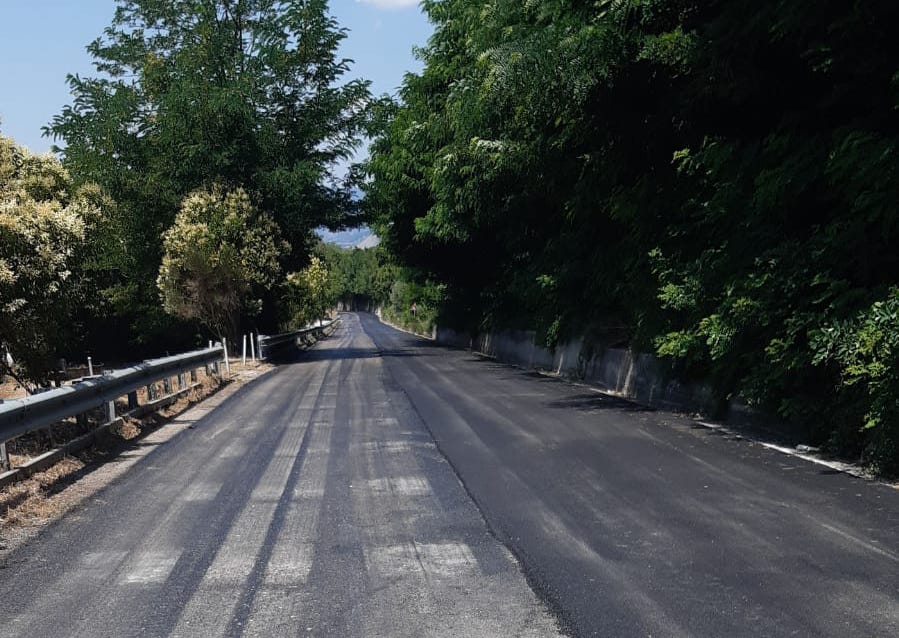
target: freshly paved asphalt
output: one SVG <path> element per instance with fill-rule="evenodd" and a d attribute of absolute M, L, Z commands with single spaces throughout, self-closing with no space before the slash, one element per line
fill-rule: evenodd
<path fill-rule="evenodd" d="M 347 315 L 335 336 L 229 398 L 195 425 L 156 450 L 82 508 L 12 555 L 0 573 L 0 629 L 5 636 L 551 636 L 563 632 L 583 636 L 899 636 L 899 490 L 861 481 L 704 428 L 671 414 L 647 411 L 629 403 L 433 344 L 386 327 L 370 315 Z"/>

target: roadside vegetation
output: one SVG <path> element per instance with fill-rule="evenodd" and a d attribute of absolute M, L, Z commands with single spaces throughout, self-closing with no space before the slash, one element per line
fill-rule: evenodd
<path fill-rule="evenodd" d="M 46 126 L 45 133 L 59 143 L 56 155 L 34 156 L 4 137 L 0 143 L 0 374 L 17 376 L 29 390 L 49 383 L 59 358 L 82 362 L 88 350 L 96 361 L 128 362 L 203 345 L 210 338 L 233 340 L 245 332 L 272 333 L 310 321 L 327 306 L 311 251 L 318 244 L 315 228 L 341 229 L 358 223 L 360 205 L 353 199 L 354 177 L 335 178 L 335 166 L 349 161 L 371 121 L 368 82 L 344 79 L 351 62 L 336 55 L 346 32 L 332 19 L 325 0 L 274 3 L 262 0 L 162 3 L 151 0 L 118 0 L 113 22 L 88 46 L 97 70 L 92 76 L 69 76 L 72 101 Z"/>
<path fill-rule="evenodd" d="M 423 286 L 439 301 L 440 321 L 462 329 L 532 328 L 550 345 L 572 336 L 653 352 L 670 361 L 673 375 L 711 383 L 722 405 L 735 396 L 804 428 L 811 441 L 837 453 L 859 458 L 881 472 L 899 472 L 899 254 L 896 250 L 899 177 L 896 166 L 899 137 L 899 41 L 895 36 L 899 5 L 887 0 L 867 2 L 635 0 L 521 2 L 517 0 L 425 0 L 423 4 L 437 30 L 421 53 L 423 72 L 408 75 L 395 105 L 385 105 L 377 115 L 383 125 L 367 167 L 366 206 L 385 245 L 405 268 L 407 286 Z"/>
<path fill-rule="evenodd" d="M 0 137 L 0 321 L 3 352 L 0 358 L 0 370 L 14 376 L 29 387 L 47 381 L 47 361 L 77 333 L 79 320 L 94 306 L 96 287 L 91 274 L 102 258 L 91 239 L 105 233 L 105 218 L 111 206 L 93 183 L 78 184 L 53 155 L 35 155 L 16 145 L 10 138 Z M 15 353 L 16 368 L 8 365 L 9 352 Z"/>
<path fill-rule="evenodd" d="M 899 257 L 897 231 L 899 116 L 899 4 L 889 0 L 855 3 L 823 1 L 567 0 L 422 0 L 436 32 L 419 52 L 424 70 L 407 75 L 396 98 L 373 98 L 365 81 L 345 79 L 351 63 L 335 53 L 346 33 L 329 14 L 326 0 L 163 3 L 152 0 L 118 0 L 115 19 L 89 47 L 97 73 L 68 78 L 73 100 L 45 128 L 59 146 L 55 156 L 36 156 L 0 137 L 0 369 L 31 389 L 48 383 L 58 358 L 132 361 L 250 332 L 272 333 L 309 324 L 334 306 L 373 311 L 421 333 L 440 323 L 459 329 L 535 329 L 548 346 L 579 335 L 594 347 L 625 345 L 663 357 L 678 378 L 711 384 L 723 411 L 734 396 L 803 429 L 811 443 L 864 461 L 879 472 L 899 473 Z M 315 228 L 338 229 L 370 223 L 383 242 L 377 249 L 347 251 L 320 244 Z M 366 137 L 372 140 L 370 160 L 335 178 Z"/>

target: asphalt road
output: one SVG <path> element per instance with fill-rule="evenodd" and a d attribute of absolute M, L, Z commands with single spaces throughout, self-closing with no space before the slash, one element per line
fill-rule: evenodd
<path fill-rule="evenodd" d="M 392 330 L 368 315 L 347 315 L 334 337 L 230 397 L 195 425 L 147 455 L 120 479 L 9 558 L 0 575 L 0 631 L 5 636 L 553 636 L 560 631 L 585 636 L 899 636 L 899 491 L 853 478 L 720 434 L 673 415 L 651 411 L 571 385 L 511 368 Z"/>

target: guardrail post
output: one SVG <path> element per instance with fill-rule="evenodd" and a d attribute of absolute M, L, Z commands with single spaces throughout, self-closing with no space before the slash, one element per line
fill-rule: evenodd
<path fill-rule="evenodd" d="M 146 389 L 148 402 L 156 399 L 155 384 L 151 383 L 146 386 Z"/>
<path fill-rule="evenodd" d="M 190 379 L 191 383 L 196 383 L 197 381 L 197 370 L 195 369 L 191 369 L 190 372 Z"/>
<path fill-rule="evenodd" d="M 0 443 L 0 471 L 8 471 L 11 469 L 10 464 L 7 447 L 7 442 L 2 442 L 4 443 Z"/>
<path fill-rule="evenodd" d="M 110 423 L 116 419 L 115 401 L 109 401 L 105 403 L 105 423 Z"/>
<path fill-rule="evenodd" d="M 186 380 L 185 373 L 181 372 L 183 373 L 178 374 L 177 378 L 178 388 L 179 390 L 183 390 L 185 388 L 186 384 Z"/>
<path fill-rule="evenodd" d="M 136 391 L 133 391 L 127 394 L 128 402 L 128 410 L 132 410 L 138 407 L 138 397 Z"/>

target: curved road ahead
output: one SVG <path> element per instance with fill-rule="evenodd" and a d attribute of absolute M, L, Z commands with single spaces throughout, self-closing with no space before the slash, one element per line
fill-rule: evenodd
<path fill-rule="evenodd" d="M 853 478 L 700 427 L 672 414 L 649 411 L 592 391 L 441 347 L 382 325 L 373 316 L 347 314 L 335 336 L 231 396 L 194 425 L 155 450 L 84 506 L 11 555 L 0 572 L 0 627 L 4 636 L 555 636 L 899 636 L 899 491 Z"/>

